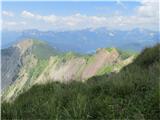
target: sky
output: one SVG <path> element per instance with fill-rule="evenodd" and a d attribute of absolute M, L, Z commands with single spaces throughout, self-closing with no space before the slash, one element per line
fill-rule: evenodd
<path fill-rule="evenodd" d="M 94 29 L 102 27 L 106 27 L 108 29 L 125 30 L 129 30 L 137 28 L 146 29 L 157 31 L 159 26 L 159 21 L 158 17 L 159 15 L 158 10 L 159 12 L 158 5 L 158 0 L 143 0 L 129 1 L 114 0 L 110 1 L 102 1 L 98 2 L 98 1 L 93 2 L 89 1 L 67 2 L 63 1 L 59 2 L 51 1 L 39 1 L 35 2 L 31 1 L 30 2 L 24 1 L 18 2 L 14 1 L 2 1 L 2 29 L 15 30 L 33 29 L 44 30 L 44 31 L 49 30 L 61 31 L 72 30 L 79 30 L 89 28 Z"/>

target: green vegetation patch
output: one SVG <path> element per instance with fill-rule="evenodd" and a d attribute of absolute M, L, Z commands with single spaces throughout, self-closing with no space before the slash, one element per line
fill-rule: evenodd
<path fill-rule="evenodd" d="M 138 54 L 137 52 L 133 51 L 126 51 L 118 49 L 118 51 L 120 55 L 120 57 L 124 60 L 134 55 L 135 56 L 139 55 Z"/>
<path fill-rule="evenodd" d="M 82 55 L 74 52 L 66 52 L 68 53 L 59 54 L 59 57 L 58 55 L 60 62 L 64 63 L 68 61 L 69 60 L 79 57 L 82 57 Z"/>
<path fill-rule="evenodd" d="M 105 51 L 106 49 L 109 53 L 110 52 L 114 49 L 116 48 L 105 48 Z"/>
<path fill-rule="evenodd" d="M 54 49 L 54 48 L 50 46 L 46 43 L 41 41 L 35 40 L 34 39 L 33 49 L 32 47 L 33 51 L 33 54 L 40 59 L 47 59 L 51 56 L 54 56 L 58 54 L 58 51 Z"/>
<path fill-rule="evenodd" d="M 158 62 L 160 62 L 159 59 L 160 61 L 160 44 L 157 45 L 151 49 L 149 48 L 144 49 L 144 50 L 141 54 L 140 53 L 136 59 L 135 63 L 137 63 L 139 65 L 146 66 L 146 67 L 153 64 L 157 61 Z"/>
<path fill-rule="evenodd" d="M 107 73 L 111 73 L 113 70 L 114 66 L 108 65 L 100 69 L 97 73 L 97 75 L 102 75 Z"/>
<path fill-rule="evenodd" d="M 28 77 L 29 80 L 27 81 L 31 80 L 35 80 L 42 72 L 46 67 L 48 64 L 48 60 L 43 60 L 39 59 L 37 65 L 31 69 L 30 68 L 28 75 L 29 73 L 29 79 Z M 28 81 L 28 83 L 29 83 L 29 82 Z"/>
<path fill-rule="evenodd" d="M 87 65 L 93 63 L 95 60 L 95 56 L 92 54 L 87 55 L 83 56 L 83 57 L 86 61 Z"/>

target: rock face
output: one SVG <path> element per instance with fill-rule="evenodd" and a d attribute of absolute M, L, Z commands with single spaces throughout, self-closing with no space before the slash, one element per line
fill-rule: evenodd
<path fill-rule="evenodd" d="M 125 65 L 129 64 L 132 60 L 134 58 L 127 58 L 126 60 L 122 60 L 120 55 L 118 51 L 114 48 L 108 51 L 107 49 L 99 49 L 95 54 L 91 55 L 89 55 L 79 56 L 73 53 L 59 54 L 52 54 L 50 53 L 48 58 L 46 59 L 45 55 L 49 52 L 45 53 L 42 52 L 49 48 L 42 42 L 30 40 L 25 40 L 25 41 L 18 43 L 12 47 L 2 50 L 2 90 L 3 88 L 2 95 L 2 101 L 8 101 L 13 100 L 21 93 L 27 90 L 32 86 L 36 84 L 45 84 L 45 83 L 54 81 L 67 82 L 74 80 L 78 80 L 82 81 L 86 80 L 91 77 L 100 73 L 105 73 L 110 72 L 117 71 Z M 41 52 L 37 54 L 37 51 L 43 51 Z M 49 51 L 53 51 L 51 49 L 50 47 Z M 40 55 L 41 57 L 38 56 Z"/>
<path fill-rule="evenodd" d="M 2 62 L 1 60 L 2 65 L 1 70 L 2 88 L 3 89 L 4 89 L 16 80 L 21 67 L 22 67 L 22 64 L 25 64 L 23 60 L 24 51 L 25 53 L 29 47 L 32 46 L 32 40 L 24 40 L 24 41 L 15 45 L 12 45 L 14 46 L 7 49 L 3 49 L 1 52 L 2 56 L 1 58 Z"/>
<path fill-rule="evenodd" d="M 94 54 L 94 58 L 93 62 L 88 65 L 84 70 L 82 74 L 82 78 L 86 79 L 95 75 L 97 75 L 95 74 L 99 71 L 98 70 L 107 65 L 110 65 L 117 61 L 119 58 L 119 53 L 114 49 L 113 51 L 109 52 L 104 49 L 100 49 L 100 51 L 99 49 L 95 55 Z"/>
<path fill-rule="evenodd" d="M 18 73 L 21 66 L 20 56 L 20 52 L 18 48 L 12 47 L 9 48 L 4 50 L 2 50 L 1 54 L 2 52 L 1 64 L 2 62 L 1 66 L 2 65 L 1 69 L 1 73 L 2 85 L 1 84 L 2 89 L 4 89 L 8 86 L 13 82 L 15 81 Z"/>

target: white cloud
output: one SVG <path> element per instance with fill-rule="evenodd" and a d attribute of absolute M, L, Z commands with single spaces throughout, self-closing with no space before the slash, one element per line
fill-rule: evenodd
<path fill-rule="evenodd" d="M 27 22 L 23 21 L 21 21 L 20 24 L 25 25 L 27 25 Z"/>
<path fill-rule="evenodd" d="M 2 15 L 5 16 L 13 17 L 14 15 L 12 12 L 8 11 L 2 11 Z"/>
<path fill-rule="evenodd" d="M 2 21 L 2 28 L 5 29 L 18 30 L 20 28 L 25 28 L 27 24 L 25 21 L 15 22 L 17 21 Z"/>
<path fill-rule="evenodd" d="M 34 17 L 34 13 L 33 15 L 32 13 L 27 11 L 24 11 L 20 14 L 24 17 L 32 17 L 30 18 Z"/>
<path fill-rule="evenodd" d="M 56 22 L 56 18 L 58 18 L 54 15 L 44 16 L 37 14 L 32 13 L 28 11 L 23 11 L 21 14 L 22 17 L 27 18 L 32 18 L 38 20 L 42 20 L 46 22 L 52 23 Z"/>
<path fill-rule="evenodd" d="M 17 25 L 17 22 L 13 21 L 7 21 L 3 22 L 2 20 L 2 24 L 8 26 L 13 26 Z"/>
<path fill-rule="evenodd" d="M 159 1 L 157 0 L 142 0 L 141 4 L 143 4 L 137 9 L 137 13 L 142 16 L 155 17 L 157 17 L 159 13 L 159 7 L 158 9 L 159 5 Z"/>
<path fill-rule="evenodd" d="M 134 13 L 131 15 L 126 16 L 121 13 L 119 14 L 114 14 L 111 16 L 96 16 L 92 15 L 92 16 L 87 15 L 78 13 L 72 15 L 66 16 L 58 16 L 53 14 L 47 15 L 43 15 L 24 10 L 23 12 L 22 10 L 21 17 L 22 17 L 20 21 L 24 21 L 22 22 L 17 22 L 17 24 L 20 24 L 24 26 L 25 24 L 25 27 L 23 28 L 28 29 L 35 28 L 43 30 L 76 30 L 80 29 L 91 28 L 95 29 L 101 27 L 105 27 L 111 29 L 125 29 L 142 28 L 156 30 L 158 30 L 158 26 L 159 22 L 158 18 L 159 14 L 158 7 L 158 0 L 142 0 L 141 3 L 141 5 L 136 8 Z M 8 23 L 7 26 L 12 25 L 13 27 L 14 23 Z M 121 1 L 119 4 L 121 3 L 122 5 Z M 16 26 L 19 27 L 18 25 Z"/>

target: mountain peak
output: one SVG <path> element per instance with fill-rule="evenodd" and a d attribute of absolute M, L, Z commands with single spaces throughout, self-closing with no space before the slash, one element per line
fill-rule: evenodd
<path fill-rule="evenodd" d="M 35 39 L 26 39 L 19 41 L 14 45 L 12 46 L 19 47 L 21 48 L 27 46 L 25 47 L 29 46 L 28 47 L 33 45 L 40 44 L 47 44 L 47 43 L 41 40 Z"/>
<path fill-rule="evenodd" d="M 110 48 L 98 48 L 96 51 L 96 53 L 102 52 L 106 52 L 109 53 L 107 52 L 111 53 L 118 52 L 118 50 L 116 48 L 112 47 Z"/>
<path fill-rule="evenodd" d="M 21 54 L 22 54 L 29 48 L 33 45 L 33 40 L 31 39 L 26 39 L 24 40 L 19 42 L 12 46 L 18 48 L 19 48 L 20 52 L 21 50 Z"/>

